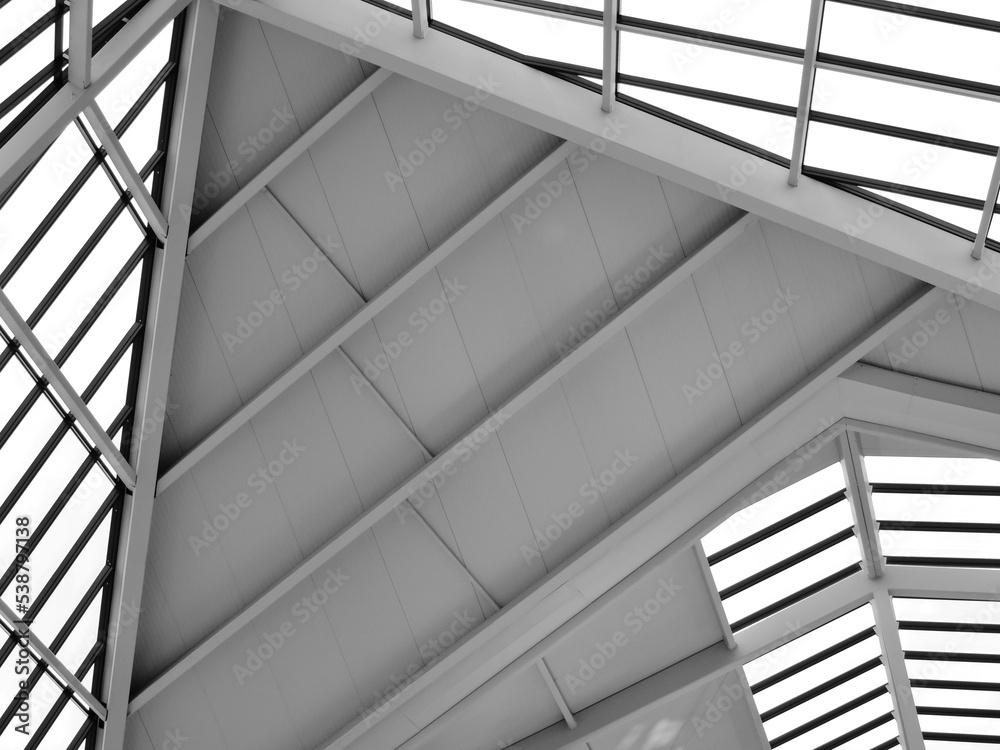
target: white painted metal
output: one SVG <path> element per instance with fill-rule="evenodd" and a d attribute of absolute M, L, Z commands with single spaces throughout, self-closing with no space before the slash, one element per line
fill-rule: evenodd
<path fill-rule="evenodd" d="M 167 222 L 135 167 L 123 148 L 112 127 L 96 103 L 84 109 L 84 114 L 97 135 L 105 150 L 121 176 L 143 215 L 149 223 L 155 234 L 163 242 L 167 237 Z"/>
<path fill-rule="evenodd" d="M 536 642 L 555 630 L 561 615 L 563 623 L 573 615 L 573 597 L 565 585 L 573 580 L 573 589 L 595 598 L 620 579 L 606 569 L 593 571 L 586 567 L 607 551 L 628 546 L 631 552 L 637 549 L 637 542 L 623 542 L 632 534 L 641 533 L 656 550 L 663 549 L 663 537 L 657 530 L 658 526 L 649 523 L 663 506 L 671 505 L 675 512 L 682 512 L 683 504 L 678 504 L 676 499 L 702 483 L 716 471 L 721 462 L 729 461 L 754 440 L 768 431 L 775 424 L 814 398 L 864 353 L 909 322 L 927 306 L 944 294 L 938 290 L 930 289 L 919 293 L 897 311 L 829 360 L 828 364 L 806 379 L 748 424 L 738 430 L 666 487 L 597 540 L 580 551 L 565 565 L 478 631 L 475 637 L 469 638 L 389 702 L 390 711 L 425 690 L 464 657 L 469 657 L 462 670 L 483 669 L 481 662 L 495 657 L 493 650 L 504 646 L 487 639 L 501 630 L 505 638 L 517 641 L 518 635 L 507 619 L 519 617 L 526 622 L 520 627 L 532 627 L 523 610 L 538 605 L 538 598 L 547 595 L 544 606 L 548 611 L 546 629 L 538 634 Z M 340 750 L 370 729 L 363 722 L 358 722 L 320 746 L 325 750 Z M 441 688 L 463 678 L 450 673 Z M 703 498 L 700 494 L 688 499 L 703 508 Z M 558 586 L 568 599 L 551 596 Z M 446 705 L 434 711 L 437 717 L 451 706 Z M 424 705 L 434 697 L 421 696 L 420 704 Z M 495 668 L 487 677 L 496 673 Z"/>
<path fill-rule="evenodd" d="M 948 290 L 970 290 L 970 284 L 983 286 L 976 294 L 977 301 L 1000 310 L 1000 260 L 982 267 L 969 257 L 968 241 L 891 211 L 814 180 L 803 179 L 795 192 L 779 188 L 787 183 L 787 170 L 658 118 L 621 106 L 612 118 L 594 107 L 592 93 L 445 35 L 431 35 L 418 46 L 404 41 L 412 38 L 412 25 L 406 18 L 389 18 L 384 29 L 357 53 L 367 61 L 460 97 L 469 94 L 489 75 L 506 83 L 483 106 L 580 144 L 600 143 L 609 155 L 687 187 L 717 197 L 753 213 Z M 335 12 L 327 2 L 280 0 L 243 0 L 235 5 L 236 9 L 333 47 L 352 43 L 354 30 L 370 20 L 370 6 L 361 0 L 334 0 Z M 754 171 L 749 177 L 740 167 Z"/>
<path fill-rule="evenodd" d="M 812 0 L 810 8 L 799 95 L 788 182 L 792 186 L 798 185 L 804 158 L 806 135 L 811 107 L 815 76 L 817 55 L 819 48 L 825 0 Z"/>
<path fill-rule="evenodd" d="M 874 517 L 870 488 L 857 435 L 848 431 L 841 435 L 839 440 L 846 485 L 859 542 L 862 552 L 865 571 L 869 578 L 875 579 L 883 576 L 885 564 L 878 535 L 878 527 Z"/>
<path fill-rule="evenodd" d="M 14 637 L 25 638 L 30 645 L 31 649 L 37 653 L 40 658 L 59 678 L 65 685 L 72 689 L 78 699 L 84 703 L 99 717 L 104 721 L 107 716 L 107 709 L 82 683 L 75 675 L 45 644 L 16 614 L 5 602 L 0 601 L 0 617 L 3 621 L 5 627 Z"/>
<path fill-rule="evenodd" d="M 75 390 L 24 319 L 20 315 L 4 292 L 0 291 L 0 317 L 11 331 L 26 353 L 57 394 L 127 487 L 131 490 L 135 485 L 135 472 L 80 396 Z"/>
<path fill-rule="evenodd" d="M 972 257 L 977 260 L 981 259 L 990 227 L 994 217 L 995 208 L 1000 190 L 1000 152 L 998 152 L 986 195 L 984 208 L 976 238 L 973 245 Z"/>
<path fill-rule="evenodd" d="M 551 673 L 543 657 L 539 657 L 535 662 L 536 665 L 562 714 L 567 726 L 572 729 L 577 726 L 575 719 L 559 689 L 553 678 Z"/>
<path fill-rule="evenodd" d="M 68 80 L 70 84 L 78 89 L 85 89 L 91 85 L 93 22 L 93 0 L 72 0 L 70 4 L 69 24 L 68 73 Z"/>
<path fill-rule="evenodd" d="M 649 289 L 604 325 L 600 330 L 569 354 L 548 368 L 503 405 L 402 483 L 392 492 L 370 507 L 347 528 L 289 573 L 284 578 L 199 644 L 132 700 L 131 711 L 138 709 L 251 621 L 295 586 L 332 558 L 412 495 L 416 488 L 448 461 L 455 462 L 462 456 L 466 440 L 481 442 L 476 436 L 484 432 L 488 436 L 555 383 L 679 284 L 720 252 L 757 220 L 748 215 L 741 219 Z"/>
<path fill-rule="evenodd" d="M 1000 461 L 1000 451 L 982 446 L 910 431 L 903 429 L 881 425 L 852 418 L 845 418 L 846 425 L 854 432 L 904 442 L 909 445 L 910 456 L 919 450 L 939 450 L 945 455 L 955 455 L 986 458 L 991 460 Z"/>
<path fill-rule="evenodd" d="M 619 0 L 604 0 L 603 36 L 603 69 L 602 92 L 602 109 L 606 112 L 611 112 L 613 108 L 617 84 L 618 58 L 618 36 L 617 21 L 619 10 Z"/>
<path fill-rule="evenodd" d="M 899 724 L 901 744 L 904 750 L 924 750 L 924 743 L 915 704 L 909 684 L 909 680 L 890 594 L 884 590 L 875 590 L 872 603 L 874 611 L 877 631 L 882 649 L 884 663 L 889 674 L 890 688 L 894 711 Z"/>
<path fill-rule="evenodd" d="M 160 31 L 190 4 L 191 0 L 151 0 L 132 16 L 127 25 L 93 56 L 91 85 L 82 90 L 67 85 L 58 92 L 22 127 L 0 149 L 0 195 L 9 188 L 25 169 L 29 167 L 73 120 L 88 106 L 95 101 L 97 96 Z"/>
<path fill-rule="evenodd" d="M 428 0 L 412 0 L 413 36 L 419 39 L 425 38 L 428 30 Z"/>
<path fill-rule="evenodd" d="M 368 97 L 374 90 L 391 76 L 391 71 L 380 69 L 375 71 L 284 151 L 266 166 L 210 217 L 190 236 L 188 253 L 192 252 L 203 243 L 205 239 L 272 180 L 307 150 L 314 143 L 347 115 L 360 102 Z"/>
<path fill-rule="evenodd" d="M 715 612 L 717 616 L 724 635 L 724 641 L 729 649 L 735 649 L 737 644 L 727 615 L 724 610 L 723 605 L 702 544 L 700 540 L 693 545 L 693 550 L 698 562 L 699 567 L 703 575 L 710 594 Z"/>
<path fill-rule="evenodd" d="M 167 400 L 168 384 L 176 331 L 190 215 L 208 88 L 208 73 L 211 67 L 219 8 L 209 0 L 197 0 L 189 13 L 179 63 L 177 101 L 173 111 L 164 188 L 164 205 L 174 229 L 165 246 L 155 252 L 140 379 L 138 386 L 134 451 L 137 484 L 123 506 L 122 531 L 111 601 L 109 631 L 114 636 L 108 647 L 103 692 L 108 698 L 108 721 L 100 730 L 98 746 L 103 750 L 117 750 L 123 744 L 137 633 L 136 613 L 141 607 L 154 495 Z"/>
<path fill-rule="evenodd" d="M 455 251 L 470 237 L 532 186 L 554 166 L 564 159 L 576 147 L 571 144 L 564 144 L 493 201 L 484 209 L 386 289 L 374 298 L 335 331 L 240 409 L 161 476 L 156 490 L 160 493 L 195 465 L 201 459 L 282 393 L 405 292 L 446 257 Z"/>

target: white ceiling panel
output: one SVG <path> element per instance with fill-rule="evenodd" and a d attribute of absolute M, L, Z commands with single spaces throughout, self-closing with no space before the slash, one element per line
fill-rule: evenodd
<path fill-rule="evenodd" d="M 500 428 L 500 440 L 547 568 L 551 570 L 584 543 L 609 525 L 609 515 L 603 498 L 599 497 L 593 503 L 581 491 L 595 473 L 583 446 L 562 386 L 553 386 L 535 400 L 530 410 L 520 412 Z"/>
<path fill-rule="evenodd" d="M 441 278 L 458 279 L 469 289 L 449 303 L 486 403 L 491 410 L 496 409 L 553 360 L 555 354 L 546 345 L 520 268 L 501 217 L 497 217 L 471 238 L 460 251 L 447 258 L 440 266 Z"/>
<path fill-rule="evenodd" d="M 395 160 L 373 100 L 369 97 L 362 102 L 333 129 L 310 148 L 311 155 L 365 298 L 370 299 L 409 268 L 428 251 L 409 197 L 404 189 L 391 190 L 384 174 L 395 168 Z M 349 181 L 341 178 L 345 175 L 351 175 Z"/>
<path fill-rule="evenodd" d="M 734 241 L 729 252 L 717 258 L 695 274 L 695 279 L 717 350 L 721 356 L 726 353 L 732 364 L 724 370 L 742 421 L 746 422 L 807 374 L 806 366 L 789 311 L 801 295 L 798 290 L 781 287 L 758 223 Z"/>
<path fill-rule="evenodd" d="M 673 477 L 675 472 L 658 424 L 626 331 L 622 331 L 561 381 L 578 430 L 594 473 L 582 491 L 589 503 L 600 496 L 613 522 L 651 495 Z"/>
<path fill-rule="evenodd" d="M 721 439 L 739 427 L 740 421 L 725 373 L 714 379 L 699 375 L 714 363 L 718 354 L 694 282 L 686 280 L 627 329 L 636 359 L 676 471 L 681 471 Z"/>

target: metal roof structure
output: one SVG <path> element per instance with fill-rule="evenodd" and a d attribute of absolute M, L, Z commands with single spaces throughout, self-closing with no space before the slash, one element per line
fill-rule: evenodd
<path fill-rule="evenodd" d="M 720 750 L 947 750 L 1000 747 L 1000 236 L 992 225 L 1000 182 L 996 7 L 978 0 L 913 5 L 875 0 L 714 0 L 705 4 L 598 0 L 323 0 L 0 0 L 0 549 L 0 748 L 336 750 Z"/>

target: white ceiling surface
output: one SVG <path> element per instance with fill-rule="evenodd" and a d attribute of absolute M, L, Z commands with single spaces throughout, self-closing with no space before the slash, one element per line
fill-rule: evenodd
<path fill-rule="evenodd" d="M 447 446 L 559 357 L 558 348 L 602 306 L 628 302 L 624 278 L 646 264 L 654 247 L 669 257 L 661 276 L 738 216 L 733 208 L 607 158 L 570 158 L 545 178 L 550 183 L 568 168 L 573 184 L 526 227 L 522 198 L 350 339 L 344 351 L 361 368 L 404 331 L 412 340 L 372 382 L 380 397 L 354 385 L 345 359 L 330 356 L 170 487 L 156 500 L 139 629 L 133 689 L 140 689 L 421 466 L 423 457 L 408 427 L 432 454 Z M 511 601 L 918 290 L 919 282 L 769 222 L 761 222 L 490 437 L 420 508 L 427 521 L 501 606 Z M 557 139 L 480 108 L 454 130 L 444 116 L 456 99 L 393 75 L 268 186 L 329 257 L 297 284 L 283 280 L 316 250 L 268 198 L 258 194 L 187 258 L 161 467 L 168 467 L 361 306 L 378 293 L 559 144 Z M 313 748 L 350 723 L 398 678 L 434 659 L 442 632 L 474 627 L 493 612 L 422 524 L 391 513 L 323 569 L 130 717 L 127 748 L 152 748 L 176 728 L 197 748 Z M 358 60 L 222 9 L 197 186 L 226 183 L 195 220 L 202 220 L 360 82 L 365 72 Z M 607 603 L 587 625 L 564 639 L 545 657 L 572 711 L 577 711 L 723 638 L 702 575 L 690 551 Z M 996 313 L 969 302 L 943 306 L 948 321 L 923 344 L 918 323 L 868 356 L 873 365 L 1000 393 L 1000 335 Z M 506 672 L 466 698 L 461 715 L 414 748 L 497 748 L 562 719 L 540 673 L 534 668 Z M 619 656 L 582 688 L 567 679 L 599 641 L 626 627 L 626 614 L 672 577 L 680 587 L 677 603 L 636 633 Z M 703 735 L 684 740 L 691 749 L 756 746 L 752 721 L 742 701 Z M 401 712 L 394 712 L 356 743 L 361 748 L 395 748 L 418 730 Z M 233 669 L 288 620 L 296 630 L 259 671 L 238 685 Z M 447 134 L 431 156 L 392 190 L 385 173 L 439 126 Z M 190 539 L 243 491 L 251 498 L 219 538 L 195 553 Z M 674 713 L 683 734 L 721 688 L 719 681 L 678 696 Z M 683 391 L 735 341 L 746 351 L 691 404 Z M 754 341 L 741 328 L 772 305 L 777 290 L 789 291 L 794 304 Z M 636 459 L 592 504 L 580 487 L 612 466 L 618 452 Z M 287 296 L 241 344 L 226 338 L 277 289 Z M 533 536 L 577 501 L 585 512 L 541 551 Z M 315 614 L 294 605 L 325 583 L 328 568 L 347 580 Z M 430 324 L 410 321 L 450 284 L 460 292 Z M 295 115 L 259 152 L 247 139 L 269 126 L 275 110 Z M 252 474 L 284 455 L 287 461 L 273 483 L 247 482 Z M 591 750 L 613 750 L 619 737 L 590 746 Z M 286 443 L 305 449 L 289 463 Z"/>

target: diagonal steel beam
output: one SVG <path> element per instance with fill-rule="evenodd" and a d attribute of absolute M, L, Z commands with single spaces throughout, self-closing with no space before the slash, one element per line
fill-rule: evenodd
<path fill-rule="evenodd" d="M 131 711 L 136 710 L 190 669 L 295 587 L 415 493 L 417 488 L 433 478 L 446 464 L 457 465 L 468 445 L 482 441 L 518 412 L 526 407 L 605 343 L 728 246 L 757 220 L 745 214 L 729 228 L 675 268 L 613 317 L 595 334 L 545 370 L 493 413 L 489 415 L 353 521 L 335 537 L 301 563 L 257 599 L 191 650 L 135 697 L 130 706 Z"/>
<path fill-rule="evenodd" d="M 884 559 L 879 539 L 877 521 L 875 520 L 870 488 L 857 434 L 848 431 L 841 435 L 840 442 L 842 461 L 848 496 L 850 500 L 856 528 L 859 534 L 859 542 L 867 575 L 871 578 L 880 578 L 884 573 Z"/>
<path fill-rule="evenodd" d="M 387 288 L 371 300 L 258 394 L 245 404 L 162 475 L 157 486 L 157 494 L 161 493 L 225 440 L 333 352 L 450 255 L 518 198 L 571 153 L 576 147 L 570 143 L 563 143 L 544 159 Z"/>
<path fill-rule="evenodd" d="M 151 196 L 138 172 L 103 113 L 95 103 L 84 110 L 85 116 L 98 137 L 102 145 L 124 181 L 128 189 L 156 236 L 163 242 L 167 237 L 167 221 Z"/>
<path fill-rule="evenodd" d="M 130 489 L 134 488 L 136 475 L 133 469 L 81 397 L 46 350 L 25 320 L 20 315 L 4 292 L 0 290 L 0 316 L 26 353 L 67 407 L 125 485 Z"/>
<path fill-rule="evenodd" d="M 264 168 L 191 234 L 188 244 L 188 253 L 192 252 L 204 242 L 206 238 L 232 216 L 247 202 L 315 143 L 338 122 L 392 75 L 388 69 L 379 69 L 370 75 L 351 92 Z"/>
<path fill-rule="evenodd" d="M 164 205 L 172 230 L 164 247 L 157 250 L 154 256 L 141 373 L 138 388 L 134 452 L 137 477 L 135 491 L 126 497 L 121 521 L 122 531 L 112 593 L 108 651 L 103 690 L 108 702 L 108 720 L 99 733 L 100 750 L 119 750 L 123 745 L 137 633 L 136 612 L 140 609 L 170 371 L 178 317 L 191 205 L 193 200 L 197 168 L 219 9 L 211 0 L 196 0 L 187 15 L 170 136 L 164 186 Z"/>
<path fill-rule="evenodd" d="M 92 73 L 90 85 L 85 90 L 67 84 L 41 107 L 37 113 L 0 148 L 0 196 L 10 187 L 25 170 L 31 166 L 84 109 L 95 101 L 97 96 L 135 57 L 147 44 L 190 4 L 191 0 L 150 0 L 129 21 L 92 59 Z"/>

